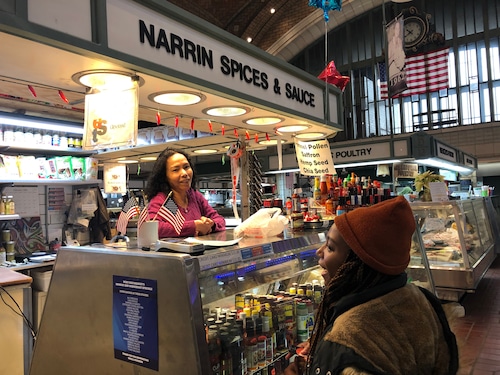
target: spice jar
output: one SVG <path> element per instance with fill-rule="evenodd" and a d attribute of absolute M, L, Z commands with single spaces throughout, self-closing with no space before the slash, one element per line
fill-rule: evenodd
<path fill-rule="evenodd" d="M 6 255 L 6 260 L 9 261 L 14 261 L 15 259 L 15 242 L 13 241 L 7 241 L 5 245 Z"/>
<path fill-rule="evenodd" d="M 2 246 L 0 246 L 0 264 L 5 263 L 7 259 L 6 256 L 6 251 L 4 247 Z"/>

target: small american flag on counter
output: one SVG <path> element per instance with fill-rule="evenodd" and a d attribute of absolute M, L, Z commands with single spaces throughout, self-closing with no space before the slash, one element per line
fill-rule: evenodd
<path fill-rule="evenodd" d="M 117 230 L 120 234 L 125 235 L 128 223 L 131 218 L 139 214 L 140 209 L 136 197 L 131 197 L 125 204 L 122 209 L 118 218 L 116 226 Z"/>

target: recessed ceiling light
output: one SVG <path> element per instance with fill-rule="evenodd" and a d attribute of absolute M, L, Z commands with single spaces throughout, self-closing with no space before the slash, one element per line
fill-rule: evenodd
<path fill-rule="evenodd" d="M 184 91 L 179 91 L 175 92 L 162 92 L 154 93 L 148 96 L 149 99 L 157 103 L 161 104 L 179 106 L 190 105 L 198 103 L 205 100 L 205 96 L 199 93 Z"/>
<path fill-rule="evenodd" d="M 247 37 L 247 39 L 246 39 L 248 43 L 251 43 L 252 42 L 252 38 L 251 37 Z"/>
<path fill-rule="evenodd" d="M 296 134 L 295 137 L 299 139 L 315 139 L 324 138 L 325 136 L 325 134 L 320 132 L 309 132 L 311 133 L 306 133 Z"/>
<path fill-rule="evenodd" d="M 294 133 L 308 129 L 310 127 L 307 125 L 287 125 L 289 126 L 284 126 L 276 128 L 277 131 L 279 132 L 288 133 L 286 132 L 293 133 Z"/>
<path fill-rule="evenodd" d="M 140 87 L 145 81 L 134 73 L 114 70 L 89 70 L 76 73 L 72 77 L 73 81 L 84 86 L 101 90 L 115 90 L 120 91 L 132 88 L 134 82 L 138 82 Z"/>
<path fill-rule="evenodd" d="M 267 117 L 258 117 L 245 120 L 244 122 L 249 125 L 270 125 L 277 124 L 283 121 L 284 119 L 279 117 L 275 117 L 269 116 Z"/>
<path fill-rule="evenodd" d="M 276 139 L 271 139 L 269 140 L 263 140 L 258 142 L 259 144 L 264 145 L 274 145 L 278 144 L 278 140 Z M 281 143 L 285 143 L 285 139 L 284 141 L 282 138 Z"/>
<path fill-rule="evenodd" d="M 198 154 L 212 154 L 217 153 L 217 150 L 213 149 L 197 149 L 199 150 L 194 150 L 193 153 Z"/>
<path fill-rule="evenodd" d="M 276 10 L 275 8 L 271 8 L 270 11 L 271 14 L 274 14 Z"/>
<path fill-rule="evenodd" d="M 249 109 L 245 107 L 231 106 L 225 106 L 223 107 L 213 107 L 205 109 L 203 112 L 211 116 L 228 117 L 240 116 L 249 112 Z"/>

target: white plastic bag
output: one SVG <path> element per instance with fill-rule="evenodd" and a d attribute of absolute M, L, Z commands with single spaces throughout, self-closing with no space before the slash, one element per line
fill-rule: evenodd
<path fill-rule="evenodd" d="M 259 210 L 244 221 L 234 229 L 234 237 L 242 237 L 244 236 L 249 237 L 261 238 L 277 236 L 282 233 L 288 223 L 288 220 L 285 216 L 281 215 L 282 210 L 279 208 L 262 208 Z"/>

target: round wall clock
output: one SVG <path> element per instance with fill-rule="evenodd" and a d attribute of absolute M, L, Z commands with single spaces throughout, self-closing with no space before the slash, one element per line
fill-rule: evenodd
<path fill-rule="evenodd" d="M 408 49 L 417 46 L 425 37 L 428 31 L 427 22 L 423 19 L 417 16 L 410 16 L 404 19 L 404 40 L 405 48 Z"/>

